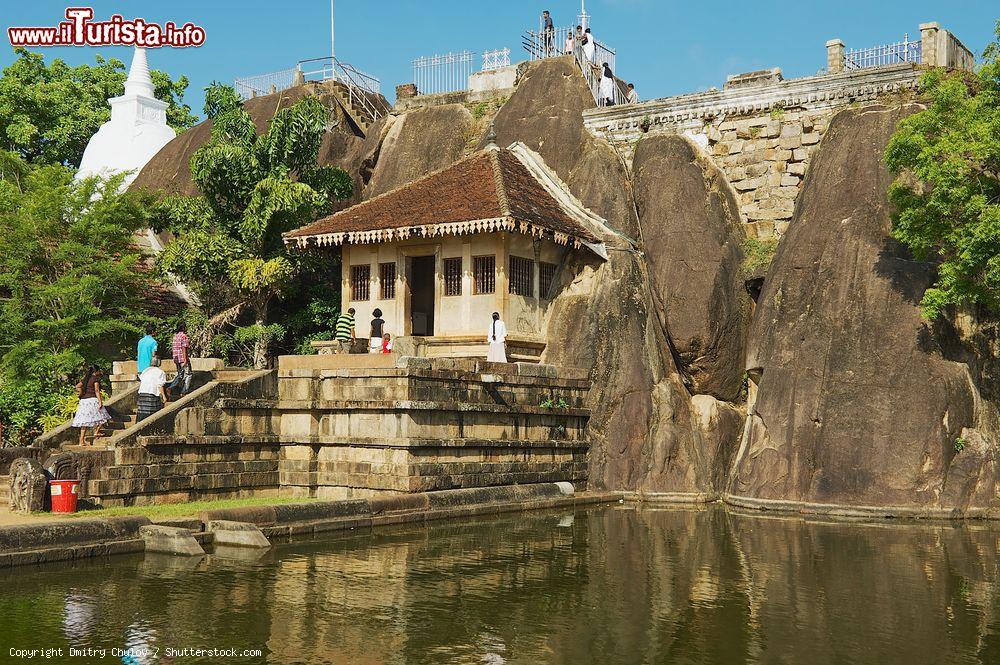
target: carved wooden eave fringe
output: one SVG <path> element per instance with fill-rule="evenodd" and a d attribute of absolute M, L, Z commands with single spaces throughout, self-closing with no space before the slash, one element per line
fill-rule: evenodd
<path fill-rule="evenodd" d="M 570 245 L 574 248 L 581 248 L 582 240 L 569 234 L 550 230 L 509 216 L 496 218 L 373 230 L 319 234 L 306 236 L 286 237 L 285 244 L 299 248 L 339 246 L 345 244 L 365 244 L 382 243 L 419 238 L 429 238 L 445 236 L 457 236 L 481 233 L 506 232 L 513 232 L 539 239 L 548 238 L 561 245 Z"/>

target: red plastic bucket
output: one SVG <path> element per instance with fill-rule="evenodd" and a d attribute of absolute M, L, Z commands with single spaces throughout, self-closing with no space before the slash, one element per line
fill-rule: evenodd
<path fill-rule="evenodd" d="M 75 513 L 77 509 L 78 489 L 80 484 L 80 480 L 50 480 L 51 507 L 52 513 Z"/>

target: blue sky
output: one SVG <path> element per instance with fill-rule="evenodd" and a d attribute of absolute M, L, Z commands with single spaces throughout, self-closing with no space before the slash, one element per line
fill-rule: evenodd
<path fill-rule="evenodd" d="M 587 0 L 596 37 L 618 50 L 618 76 L 635 83 L 644 99 L 720 87 L 728 74 L 778 66 L 787 78 L 813 74 L 825 65 L 825 42 L 833 37 L 843 39 L 849 48 L 871 46 L 917 36 L 921 22 L 936 21 L 957 35 L 979 56 L 992 36 L 1000 5 L 992 0 L 859 0 L 782 2 L 766 1 Z M 232 78 L 289 68 L 299 60 L 329 54 L 329 0 L 241 1 L 216 0 L 118 1 L 93 0 L 74 4 L 94 6 L 96 20 L 115 13 L 161 23 L 191 21 L 206 28 L 206 45 L 189 49 L 161 49 L 150 53 L 151 65 L 175 75 L 186 74 L 192 82 L 186 100 L 199 115 L 203 104 L 202 88 L 213 80 L 232 82 Z M 558 25 L 574 24 L 580 1 L 540 0 L 543 4 L 522 0 L 445 2 L 336 0 L 337 56 L 380 78 L 390 97 L 396 84 L 412 81 L 412 58 L 466 49 L 477 51 L 507 47 L 521 60 L 520 34 L 537 23 L 541 9 L 550 9 Z M 7 1 L 2 15 L 4 47 L 0 49 L 0 66 L 14 59 L 5 35 L 8 26 L 57 24 L 68 3 L 47 0 Z M 37 49 L 75 64 L 93 61 L 96 53 L 129 61 L 128 48 L 79 48 Z"/>

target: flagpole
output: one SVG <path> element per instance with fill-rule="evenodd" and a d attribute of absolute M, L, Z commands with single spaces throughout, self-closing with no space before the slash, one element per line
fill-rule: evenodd
<path fill-rule="evenodd" d="M 331 33 L 330 37 L 331 51 L 331 58 L 335 60 L 335 43 L 334 39 L 335 35 L 334 26 L 334 0 L 330 0 L 330 19 Z"/>

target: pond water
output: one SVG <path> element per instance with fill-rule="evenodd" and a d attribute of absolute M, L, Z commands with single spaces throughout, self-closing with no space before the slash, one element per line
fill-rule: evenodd
<path fill-rule="evenodd" d="M 0 662 L 16 662 L 9 649 L 63 648 L 65 656 L 47 662 L 213 663 L 698 663 L 1000 663 L 998 571 L 1000 528 L 988 524 L 848 523 L 732 513 L 720 508 L 681 510 L 617 505 L 571 511 L 529 513 L 469 522 L 434 523 L 281 544 L 263 555 L 224 551 L 195 560 L 148 555 L 12 570 L 0 574 Z M 69 648 L 106 650 L 105 655 L 69 657 Z M 233 657 L 226 650 L 260 650 L 261 656 Z M 221 657 L 191 655 L 196 648 L 220 650 Z M 133 648 L 124 660 L 114 649 Z"/>

